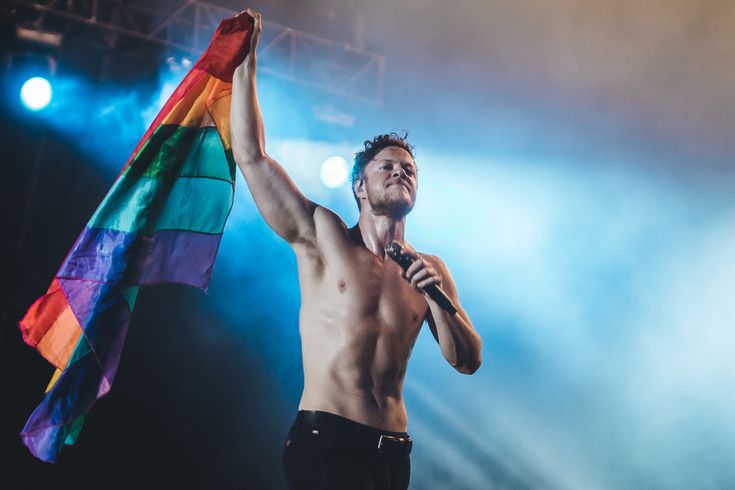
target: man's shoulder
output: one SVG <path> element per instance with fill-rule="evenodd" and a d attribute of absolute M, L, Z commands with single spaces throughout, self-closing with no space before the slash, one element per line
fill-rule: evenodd
<path fill-rule="evenodd" d="M 422 259 L 430 264 L 439 271 L 447 271 L 446 265 L 442 259 L 439 256 L 422 252 L 416 252 Z"/>
<path fill-rule="evenodd" d="M 343 225 L 344 225 L 344 221 L 340 218 L 338 214 L 332 210 L 320 204 L 315 203 L 314 216 L 315 220 L 318 219 L 326 221 L 336 221 Z"/>
<path fill-rule="evenodd" d="M 417 251 L 416 252 L 421 259 L 435 265 L 440 264 L 444 265 L 443 264 L 443 262 L 441 258 L 436 255 L 430 254 L 425 252 Z"/>
<path fill-rule="evenodd" d="M 302 251 L 319 251 L 324 248 L 334 246 L 342 237 L 346 237 L 348 233 L 348 229 L 345 223 L 335 212 L 328 208 L 319 204 L 315 204 L 312 217 L 314 225 L 311 234 L 299 240 L 295 241 L 292 245 L 297 252 Z"/>
<path fill-rule="evenodd" d="M 317 239 L 320 231 L 323 233 L 335 232 L 346 235 L 348 232 L 348 228 L 344 221 L 336 212 L 322 205 L 317 204 L 314 211 L 314 222 L 317 229 Z"/>

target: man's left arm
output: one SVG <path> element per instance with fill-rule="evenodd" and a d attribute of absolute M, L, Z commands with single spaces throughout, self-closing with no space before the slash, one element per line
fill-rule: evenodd
<path fill-rule="evenodd" d="M 442 260 L 437 257 L 424 254 L 419 255 L 413 250 L 407 247 L 402 252 L 415 259 L 403 275 L 417 290 L 424 293 L 429 306 L 427 320 L 433 335 L 440 346 L 443 356 L 455 369 L 464 374 L 472 374 L 480 367 L 482 360 L 481 350 L 482 344 L 481 338 L 475 330 L 469 317 L 460 304 L 455 285 L 449 272 Z M 451 314 L 445 310 L 435 301 L 429 297 L 425 290 L 430 284 L 437 284 L 453 302 L 457 308 L 457 313 Z"/>

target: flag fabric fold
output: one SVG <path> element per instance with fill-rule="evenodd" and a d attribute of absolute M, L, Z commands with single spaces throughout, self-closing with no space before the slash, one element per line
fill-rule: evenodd
<path fill-rule="evenodd" d="M 45 294 L 32 305 L 20 323 L 23 338 L 56 368 L 43 400 L 30 417 L 21 433 L 22 440 L 37 458 L 53 463 L 63 446 L 76 442 L 87 413 L 95 401 L 109 392 L 116 373 L 139 286 L 165 282 L 181 283 L 201 288 L 207 288 L 222 233 L 234 199 L 235 165 L 231 154 L 229 120 L 232 74 L 249 50 L 252 19 L 247 13 L 221 21 L 208 48 L 170 97 L 140 141 L 110 190 L 76 241 Z"/>

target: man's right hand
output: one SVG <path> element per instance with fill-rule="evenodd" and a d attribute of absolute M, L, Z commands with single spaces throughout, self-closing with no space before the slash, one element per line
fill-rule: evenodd
<path fill-rule="evenodd" d="M 250 44 L 248 56 L 245 58 L 244 63 L 246 63 L 255 69 L 256 61 L 256 49 L 262 29 L 262 19 L 261 14 L 251 9 L 246 9 L 245 12 L 253 18 L 253 28 L 250 40 Z"/>
<path fill-rule="evenodd" d="M 263 157 L 265 153 L 265 145 L 261 113 L 258 104 L 256 84 L 256 50 L 262 28 L 261 14 L 251 9 L 246 9 L 245 13 L 253 19 L 253 23 L 248 52 L 243 61 L 234 71 L 230 118 L 233 154 L 239 166 Z"/>

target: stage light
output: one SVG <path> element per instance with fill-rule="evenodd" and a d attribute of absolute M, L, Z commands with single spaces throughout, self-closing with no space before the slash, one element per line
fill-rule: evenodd
<path fill-rule="evenodd" d="M 30 26 L 26 27 L 22 26 L 16 26 L 16 35 L 19 40 L 55 48 L 59 48 L 63 42 L 63 34 L 51 31 L 45 31 L 34 26 Z"/>
<path fill-rule="evenodd" d="M 326 187 L 334 189 L 341 186 L 346 182 L 348 173 L 347 168 L 347 163 L 344 157 L 340 156 L 330 156 L 324 160 L 321 166 L 320 176 L 323 183 Z"/>
<path fill-rule="evenodd" d="M 32 77 L 24 82 L 21 88 L 20 95 L 21 100 L 24 106 L 30 110 L 37 111 L 44 109 L 50 103 L 52 96 L 52 88 L 50 83 L 45 77 Z"/>

